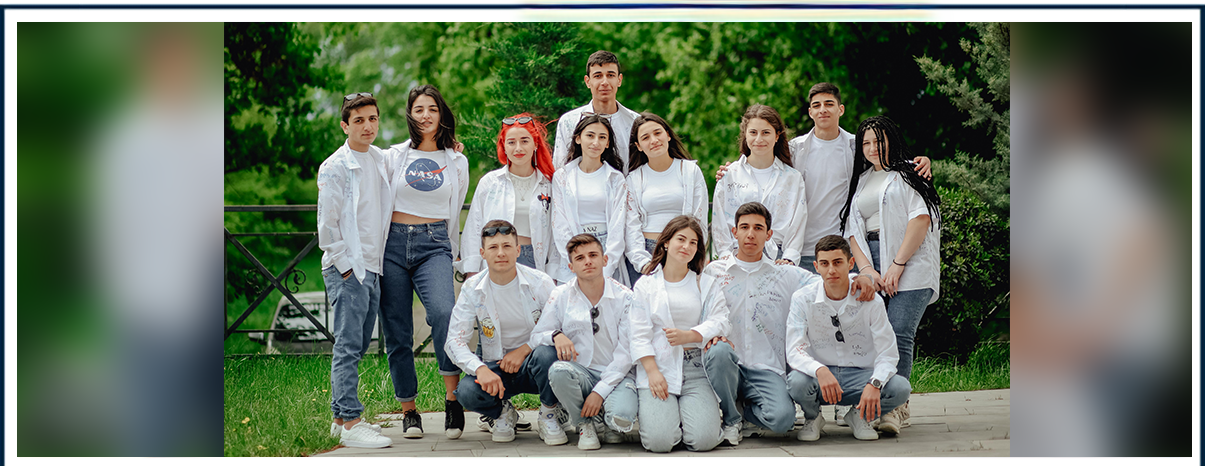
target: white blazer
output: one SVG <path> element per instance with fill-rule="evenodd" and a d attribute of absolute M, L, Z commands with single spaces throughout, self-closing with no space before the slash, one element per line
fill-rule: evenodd
<path fill-rule="evenodd" d="M 446 221 L 453 261 L 459 257 L 459 218 L 469 185 L 469 169 L 467 159 L 464 155 L 449 148 L 443 151 L 446 157 L 445 166 L 456 170 L 452 176 L 446 176 L 445 180 L 451 183 L 451 192 L 455 194 L 449 199 Z M 405 171 L 402 165 L 405 161 L 410 150 L 410 139 L 400 144 L 392 145 L 387 151 L 387 167 L 390 180 L 391 200 L 388 205 L 392 205 L 392 200 L 396 199 L 397 191 L 400 187 L 405 185 Z"/>
<path fill-rule="evenodd" d="M 357 217 L 357 208 L 360 196 L 379 196 L 383 219 L 383 239 L 387 238 L 390 222 L 392 196 L 386 173 L 382 173 L 377 167 L 361 167 L 346 142 L 320 165 L 317 176 L 318 194 L 317 223 L 320 248 L 323 252 L 321 263 L 323 268 L 334 266 L 341 272 L 352 270 L 358 280 L 364 281 L 367 271 L 363 256 Z M 377 193 L 360 193 L 360 180 L 364 176 L 381 176 L 381 191 Z M 369 145 L 369 151 L 382 158 L 386 157 L 379 148 Z"/>
<path fill-rule="evenodd" d="M 577 198 L 576 174 L 582 158 L 577 158 L 555 172 L 552 183 L 553 220 L 552 231 L 555 248 L 559 249 L 559 264 L 550 275 L 561 283 L 566 283 L 575 277 L 568 267 L 568 254 L 563 251 L 571 238 L 583 231 L 577 213 L 584 209 L 604 209 L 607 220 L 607 240 L 603 251 L 609 261 L 604 268 L 604 277 L 614 277 L 616 270 L 621 271 L 622 283 L 627 283 L 626 270 L 622 265 L 622 260 L 625 249 L 627 184 L 622 173 L 605 163 L 600 169 L 605 171 L 608 202 L 604 205 L 580 205 Z"/>
<path fill-rule="evenodd" d="M 627 248 L 626 255 L 639 272 L 651 259 L 651 254 L 644 249 L 643 227 L 647 220 L 647 214 L 641 201 L 644 191 L 644 178 L 637 170 L 629 174 L 627 178 L 628 193 L 627 208 Z M 696 160 L 681 160 L 678 165 L 684 182 L 682 186 L 684 201 L 682 214 L 694 217 L 699 223 L 705 236 L 708 231 L 707 211 L 709 204 L 707 186 Z M 699 247 L 705 247 L 707 238 L 700 238 Z"/>
<path fill-rule="evenodd" d="M 684 354 L 683 346 L 670 346 L 663 328 L 687 328 L 699 332 L 705 342 L 717 336 L 726 336 L 730 328 L 728 307 L 719 281 L 705 269 L 703 274 L 699 275 L 699 288 L 703 303 L 703 311 L 698 322 L 674 322 L 670 311 L 663 270 L 659 267 L 652 275 L 642 278 L 635 285 L 631 315 L 631 357 L 637 369 L 637 388 L 649 388 L 648 377 L 642 364 L 635 362 L 644 357 L 652 355 L 668 384 L 668 392 L 680 396 L 683 378 L 682 365 Z"/>
<path fill-rule="evenodd" d="M 479 272 L 487 268 L 480 255 L 481 241 L 481 229 L 491 220 L 499 219 L 514 223 L 516 196 L 512 180 L 508 173 L 508 167 L 504 167 L 485 174 L 479 181 L 466 219 L 460 247 L 462 258 L 459 270 L 463 273 Z M 536 269 L 548 273 L 559 263 L 558 248 L 552 247 L 551 205 L 552 183 L 537 171 L 538 181 L 529 206 L 528 215 L 531 228 L 532 247 Z"/>
<path fill-rule="evenodd" d="M 490 271 L 486 270 L 466 280 L 451 314 L 445 346 L 445 352 L 451 360 L 467 374 L 474 374 L 484 363 L 475 353 L 475 349 L 468 346 L 474 331 L 474 324 L 478 323 L 481 330 L 479 338 L 482 349 L 482 356 L 487 362 L 503 359 L 502 336 L 501 328 L 508 323 L 499 320 L 494 300 L 486 295 Z M 517 263 L 517 278 L 523 308 L 531 313 L 534 322 L 538 325 L 542 312 L 555 285 L 550 277 L 544 273 Z"/>
<path fill-rule="evenodd" d="M 540 345 L 555 346 L 552 336 L 554 331 L 561 330 L 572 342 L 578 354 L 576 362 L 586 367 L 591 367 L 594 356 L 594 335 L 590 310 L 594 307 L 580 290 L 576 278 L 557 287 L 552 293 L 539 322 L 533 330 L 529 346 L 534 348 Z M 633 363 L 629 353 L 630 340 L 629 317 L 633 293 L 613 278 L 606 278 L 605 288 L 597 307 L 600 311 L 598 323 L 606 327 L 609 333 L 616 341 L 612 360 L 601 373 L 600 381 L 591 389 L 604 398 L 619 384 L 630 370 Z"/>
<path fill-rule="evenodd" d="M 921 195 L 905 182 L 898 171 L 889 171 L 884 191 L 880 195 L 880 215 L 881 223 L 879 244 L 881 268 L 878 272 L 882 274 L 894 259 L 904 240 L 908 222 L 912 219 L 929 213 Z M 912 255 L 899 279 L 898 291 L 906 291 L 930 288 L 934 290 L 929 305 L 938 299 L 940 279 L 940 220 L 931 216 L 931 227 L 926 232 L 925 237 L 917 251 Z M 859 178 L 857 192 L 851 201 L 850 212 L 846 222 L 845 237 L 854 237 L 851 246 L 860 248 L 867 259 L 872 258 L 866 237 L 865 222 L 858 208 L 856 200 L 865 186 L 867 178 L 874 169 L 868 169 Z"/>
<path fill-rule="evenodd" d="M 756 201 L 762 203 L 771 213 L 773 234 L 766 245 L 768 255 L 773 258 L 778 254 L 779 248 L 783 249 L 782 258 L 796 262 L 801 257 L 807 218 L 807 208 L 804 183 L 800 172 L 786 165 L 776 158 L 770 168 L 774 171 L 769 186 L 764 195 L 760 195 L 756 177 L 747 161 L 747 156 L 742 155 L 738 161 L 730 165 L 723 179 L 717 182 L 713 198 L 712 237 L 717 255 L 721 259 L 733 254 L 736 244 L 731 229 L 735 227 L 735 212 L 744 203 Z"/>

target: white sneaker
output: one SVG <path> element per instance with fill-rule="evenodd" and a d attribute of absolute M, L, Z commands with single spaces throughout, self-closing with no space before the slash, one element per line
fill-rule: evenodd
<path fill-rule="evenodd" d="M 906 401 L 902 406 L 898 407 L 895 411 L 899 411 L 900 418 L 901 422 L 900 427 L 902 428 L 911 427 L 910 418 L 910 411 L 909 402 Z"/>
<path fill-rule="evenodd" d="M 849 411 L 853 407 L 844 405 L 835 405 L 835 422 L 837 426 L 848 426 L 844 418 Z"/>
<path fill-rule="evenodd" d="M 823 416 L 818 416 L 814 419 L 806 420 L 797 435 L 797 439 L 801 441 L 815 441 L 819 439 L 823 428 L 826 422 Z"/>
<path fill-rule="evenodd" d="M 893 434 L 899 434 L 902 427 L 900 412 L 902 411 L 902 407 L 898 407 L 890 412 L 883 414 L 876 425 L 875 428 L 880 431 Z"/>
<path fill-rule="evenodd" d="M 851 408 L 844 417 L 845 422 L 853 431 L 855 438 L 862 440 L 878 440 L 878 434 L 871 426 L 869 422 L 863 419 L 859 410 Z"/>
<path fill-rule="evenodd" d="M 365 423 L 362 422 L 357 424 L 350 429 L 340 429 L 340 443 L 348 447 L 367 448 L 382 448 L 390 446 L 393 443 L 391 439 L 382 435 L 371 428 Z"/>
<path fill-rule="evenodd" d="M 340 435 L 341 426 L 333 421 L 329 432 L 332 437 L 339 437 Z M 364 424 L 375 431 L 375 432 L 380 433 L 382 428 L 378 425 L 372 424 L 362 420 L 359 424 Z"/>
<path fill-rule="evenodd" d="M 492 441 L 501 443 L 514 441 L 515 435 L 515 427 L 518 417 L 518 413 L 508 400 L 503 403 L 502 411 L 498 419 L 495 420 L 492 432 Z"/>
<path fill-rule="evenodd" d="M 577 448 L 581 450 L 595 450 L 600 449 L 601 445 L 592 421 L 586 420 L 588 421 L 582 423 L 578 431 L 579 437 Z"/>
<path fill-rule="evenodd" d="M 568 439 L 559 422 L 556 415 L 557 409 L 546 407 L 542 405 L 540 409 L 536 427 L 539 435 L 544 441 L 545 445 L 561 445 L 567 443 Z M 590 432 L 594 433 L 592 427 Z M 595 438 L 596 443 L 598 438 Z"/>
<path fill-rule="evenodd" d="M 722 427 L 722 440 L 727 442 L 732 446 L 738 446 L 742 436 L 740 427 L 740 423 Z"/>
<path fill-rule="evenodd" d="M 601 424 L 595 424 L 594 427 L 596 433 L 601 432 L 601 436 L 603 443 L 612 444 L 624 443 L 624 438 L 623 434 L 615 430 L 604 424 L 600 423 Z"/>
<path fill-rule="evenodd" d="M 771 430 L 762 427 L 750 421 L 742 421 L 740 433 L 742 437 L 763 437 L 761 438 L 776 436 L 777 434 Z"/>

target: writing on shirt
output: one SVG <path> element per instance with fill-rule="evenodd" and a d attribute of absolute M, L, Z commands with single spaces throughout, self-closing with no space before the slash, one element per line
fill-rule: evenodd
<path fill-rule="evenodd" d="M 411 163 L 405 170 L 405 174 L 407 185 L 420 191 L 427 192 L 433 191 L 440 188 L 444 182 L 444 172 L 448 166 L 440 167 L 435 161 L 425 158 L 421 158 Z"/>

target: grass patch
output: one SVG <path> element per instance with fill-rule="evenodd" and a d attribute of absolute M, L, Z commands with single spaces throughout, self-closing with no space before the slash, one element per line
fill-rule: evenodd
<path fill-rule="evenodd" d="M 952 359 L 917 358 L 914 362 L 911 378 L 913 393 L 946 392 L 1010 388 L 1010 349 L 1009 342 L 985 342 L 979 344 L 969 357 L 966 364 L 959 364 Z"/>

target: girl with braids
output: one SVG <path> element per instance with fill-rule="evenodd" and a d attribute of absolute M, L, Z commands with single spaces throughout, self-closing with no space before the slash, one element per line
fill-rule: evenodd
<path fill-rule="evenodd" d="M 384 253 L 380 306 L 390 372 L 395 391 L 395 399 L 401 403 L 403 412 L 403 438 L 421 438 L 424 434 L 415 403 L 418 388 L 413 350 L 413 294 L 417 293 L 425 309 L 427 322 L 431 327 L 437 364 L 445 386 L 445 434 L 451 438 L 458 438 L 464 426 L 463 411 L 453 392 L 457 387 L 461 371 L 448 357 L 444 348 L 455 297 L 453 285 L 453 259 L 457 257 L 459 246 L 459 215 L 470 183 L 467 158 L 455 148 L 455 117 L 437 89 L 430 85 L 420 85 L 409 92 L 406 113 L 410 139 L 389 149 L 387 153 L 387 167 L 392 193 L 392 215 Z"/>
<path fill-rule="evenodd" d="M 911 154 L 893 121 L 884 116 L 875 116 L 861 122 L 856 133 L 853 179 L 845 206 L 841 212 L 842 234 L 849 239 L 859 274 L 869 274 L 885 297 L 888 317 L 895 333 L 899 353 L 898 374 L 909 380 L 913 361 L 914 338 L 925 308 L 938 298 L 940 271 L 940 200 L 932 182 L 914 171 Z M 879 429 L 898 434 L 899 429 L 908 425 L 909 409 L 906 404 L 882 416 Z"/>
<path fill-rule="evenodd" d="M 618 155 L 612 127 L 608 116 L 588 115 L 577 122 L 572 137 L 572 146 L 566 165 L 555 172 L 552 184 L 553 238 L 556 248 L 563 249 L 574 235 L 585 233 L 594 235 L 604 246 L 604 276 L 615 278 L 626 285 L 630 283 L 622 266 L 625 242 L 627 187 Z M 565 283 L 575 277 L 568 267 L 568 257 L 562 253 L 557 267 L 549 274 L 560 283 Z"/>
<path fill-rule="evenodd" d="M 721 260 L 732 255 L 737 245 L 733 232 L 735 225 L 734 213 L 743 204 L 756 201 L 769 208 L 773 218 L 772 235 L 765 245 L 767 255 L 779 264 L 792 264 L 801 257 L 807 216 L 804 182 L 801 173 L 793 168 L 785 127 L 778 112 L 769 106 L 754 104 L 747 109 L 741 120 L 739 142 L 740 158 L 728 167 L 726 176 L 717 182 L 713 199 L 712 238 L 716 253 Z"/>
<path fill-rule="evenodd" d="M 559 264 L 560 247 L 554 247 L 552 238 L 551 205 L 553 166 L 545 125 L 528 113 L 522 113 L 501 120 L 502 126 L 497 139 L 497 157 L 503 167 L 488 173 L 479 180 L 465 223 L 461 246 L 463 260 L 460 264 L 460 270 L 469 277 L 485 269 L 486 265 L 479 253 L 481 229 L 491 220 L 500 219 L 513 223 L 517 231 L 520 248 L 518 263 L 548 273 Z"/>
<path fill-rule="evenodd" d="M 689 215 L 701 225 L 704 235 L 700 240 L 701 245 L 706 245 L 708 192 L 701 170 L 667 122 L 657 115 L 645 112 L 635 119 L 629 141 L 629 163 L 627 213 L 627 266 L 633 285 L 650 262 L 654 245 L 668 221 L 680 215 Z"/>

